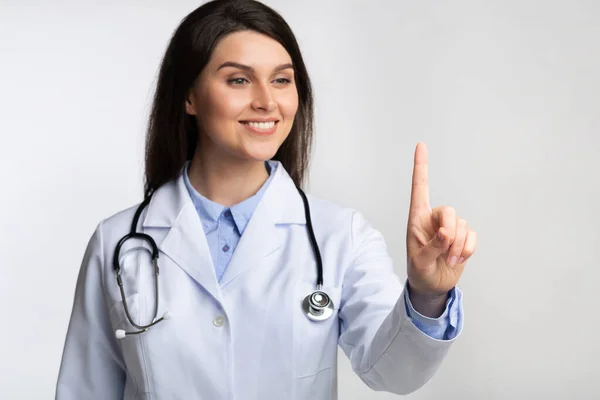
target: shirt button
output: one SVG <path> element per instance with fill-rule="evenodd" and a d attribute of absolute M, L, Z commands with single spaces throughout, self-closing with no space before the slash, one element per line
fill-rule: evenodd
<path fill-rule="evenodd" d="M 231 211 L 229 210 L 227 210 L 224 214 L 225 217 L 227 218 L 231 217 Z"/>
<path fill-rule="evenodd" d="M 222 250 L 225 252 L 226 252 L 230 249 L 228 245 L 224 245 L 226 246 L 223 246 Z"/>
<path fill-rule="evenodd" d="M 221 327 L 223 326 L 225 322 L 225 318 L 222 316 L 218 316 L 213 320 L 213 324 L 217 327 Z"/>

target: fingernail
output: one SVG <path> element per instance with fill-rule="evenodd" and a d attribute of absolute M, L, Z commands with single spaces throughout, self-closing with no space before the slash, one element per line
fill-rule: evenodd
<path fill-rule="evenodd" d="M 460 257 L 458 261 L 459 264 L 462 264 L 463 263 L 465 259 L 464 257 Z"/>
<path fill-rule="evenodd" d="M 449 264 L 450 266 L 454 266 L 456 264 L 457 260 L 457 256 L 453 256 L 450 258 L 450 262 Z"/>

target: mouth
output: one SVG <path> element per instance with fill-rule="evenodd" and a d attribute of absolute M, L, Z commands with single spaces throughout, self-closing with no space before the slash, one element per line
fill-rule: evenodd
<path fill-rule="evenodd" d="M 240 123 L 246 127 L 250 131 L 254 133 L 265 135 L 273 134 L 276 131 L 277 125 L 279 122 L 277 119 L 272 121 L 261 122 L 255 121 L 240 121 Z"/>

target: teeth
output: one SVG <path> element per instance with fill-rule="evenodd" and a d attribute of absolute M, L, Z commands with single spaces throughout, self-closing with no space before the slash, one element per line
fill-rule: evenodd
<path fill-rule="evenodd" d="M 269 129 L 274 127 L 275 123 L 275 121 L 270 121 L 272 122 L 245 122 L 245 124 L 258 129 L 262 129 L 264 130 Z"/>

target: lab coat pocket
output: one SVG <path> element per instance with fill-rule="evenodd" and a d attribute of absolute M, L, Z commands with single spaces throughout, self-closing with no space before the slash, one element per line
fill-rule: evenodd
<path fill-rule="evenodd" d="M 132 379 L 137 389 L 138 395 L 150 392 L 149 383 L 147 377 L 147 370 L 145 352 L 145 336 L 146 332 L 139 334 L 128 334 L 117 341 L 121 348 L 128 379 Z M 130 332 L 139 331 L 135 327 L 131 325 L 127 316 L 124 305 L 122 301 L 118 301 L 110 308 L 110 316 L 114 335 L 119 330 Z M 135 293 L 125 298 L 130 316 L 136 324 L 145 324 L 143 317 L 144 302 L 139 294 Z"/>
<path fill-rule="evenodd" d="M 324 321 L 314 321 L 309 319 L 302 310 L 302 302 L 307 295 L 315 290 L 315 284 L 304 282 L 297 287 L 294 311 L 294 355 L 297 377 L 304 377 L 313 375 L 322 370 L 333 367 L 337 361 L 337 347 L 339 332 L 339 325 L 338 314 L 341 298 L 341 287 L 324 286 L 323 291 L 328 294 L 334 306 L 333 315 Z"/>
<path fill-rule="evenodd" d="M 296 383 L 295 400 L 304 400 L 308 399 L 315 400 L 329 400 L 334 397 L 332 393 L 332 368 L 327 368 L 320 371 L 315 374 L 303 377 L 297 378 Z"/>

